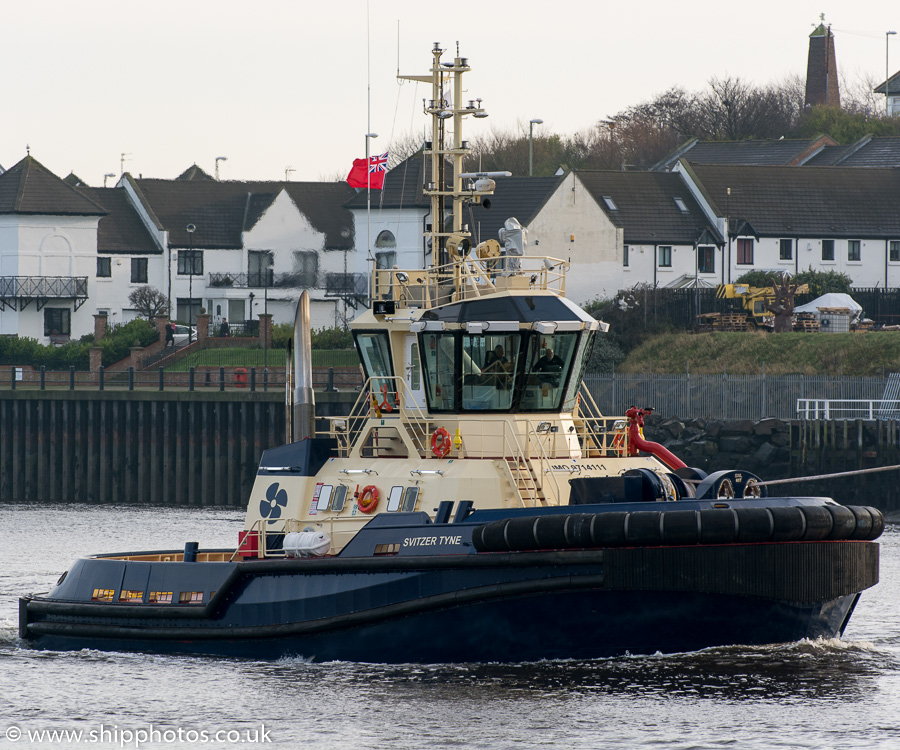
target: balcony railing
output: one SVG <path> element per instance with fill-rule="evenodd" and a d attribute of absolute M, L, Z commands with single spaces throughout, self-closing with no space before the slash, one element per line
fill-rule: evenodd
<path fill-rule="evenodd" d="M 35 301 L 39 310 L 52 299 L 74 299 L 76 311 L 88 298 L 88 277 L 17 276 L 0 276 L 0 310 L 7 306 L 13 309 L 24 309 L 31 301 Z"/>
<path fill-rule="evenodd" d="M 269 273 L 268 285 L 266 281 L 266 272 L 237 273 L 225 272 L 210 273 L 208 284 L 209 288 L 250 288 L 254 289 L 275 288 L 322 288 L 322 279 L 320 275 L 300 272 L 292 273 Z"/>

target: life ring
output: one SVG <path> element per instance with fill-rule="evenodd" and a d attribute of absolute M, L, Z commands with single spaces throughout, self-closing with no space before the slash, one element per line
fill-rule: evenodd
<path fill-rule="evenodd" d="M 357 502 L 358 508 L 360 512 L 368 514 L 374 512 L 378 504 L 379 496 L 377 488 L 373 485 L 369 485 L 364 487 L 360 496 Z"/>
<path fill-rule="evenodd" d="M 451 439 L 448 431 L 444 427 L 439 427 L 433 433 L 431 441 L 431 446 L 433 455 L 438 458 L 443 458 L 449 454 L 451 447 Z"/>
<path fill-rule="evenodd" d="M 624 457 L 626 454 L 626 434 L 623 430 L 618 432 L 616 432 L 612 443 L 612 448 L 613 454 L 620 457 Z"/>

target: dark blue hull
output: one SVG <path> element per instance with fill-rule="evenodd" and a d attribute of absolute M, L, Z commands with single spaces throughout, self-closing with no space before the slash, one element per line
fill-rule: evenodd
<path fill-rule="evenodd" d="M 878 544 L 864 540 L 431 555 L 221 563 L 145 562 L 97 558 L 81 559 L 49 597 L 24 598 L 20 605 L 20 633 L 35 647 L 59 650 L 90 649 L 200 654 L 269 659 L 292 655 L 310 659 L 373 662 L 474 662 L 606 657 L 629 653 L 682 652 L 723 645 L 759 645 L 841 635 L 861 591 L 877 582 Z M 162 587 L 205 592 L 204 604 L 174 604 L 135 604 L 89 601 L 95 589 L 155 591 Z"/>
<path fill-rule="evenodd" d="M 178 640 L 103 638 L 88 636 L 43 635 L 34 639 L 34 646 L 52 650 L 93 649 L 269 659 L 300 657 L 316 661 L 347 661 L 389 663 L 416 663 L 515 662 L 548 659 L 589 659 L 631 654 L 674 653 L 735 644 L 758 645 L 795 641 L 805 638 L 839 638 L 859 595 L 849 595 L 824 604 L 803 605 L 742 597 L 693 593 L 653 592 L 612 592 L 595 590 L 520 597 L 444 609 L 360 626 L 297 637 Z"/>

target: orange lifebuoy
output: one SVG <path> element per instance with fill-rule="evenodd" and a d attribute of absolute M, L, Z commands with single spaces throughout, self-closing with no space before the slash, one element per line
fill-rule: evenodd
<path fill-rule="evenodd" d="M 431 440 L 431 444 L 433 455 L 438 458 L 442 458 L 449 454 L 451 447 L 451 439 L 448 431 L 444 427 L 439 427 L 434 432 Z"/>
<path fill-rule="evenodd" d="M 367 485 L 363 490 L 357 502 L 360 512 L 368 514 L 373 512 L 377 506 L 379 497 L 377 488 L 373 485 Z"/>

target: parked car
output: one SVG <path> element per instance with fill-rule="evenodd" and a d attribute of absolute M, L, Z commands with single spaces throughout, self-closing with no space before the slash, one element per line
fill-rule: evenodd
<path fill-rule="evenodd" d="M 178 324 L 174 324 L 174 343 L 176 347 L 187 345 L 191 341 L 197 341 L 197 332 L 196 327 Z"/>

